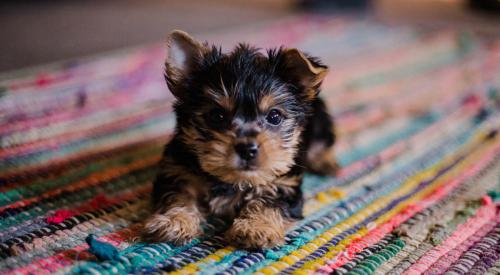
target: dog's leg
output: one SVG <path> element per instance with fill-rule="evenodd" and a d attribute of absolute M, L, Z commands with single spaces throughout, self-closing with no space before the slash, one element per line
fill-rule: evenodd
<path fill-rule="evenodd" d="M 194 182 L 186 182 L 185 179 L 166 177 L 160 175 L 154 183 L 153 198 L 153 214 L 145 221 L 142 234 L 145 240 L 157 242 L 169 241 L 179 245 L 186 244 L 198 236 L 202 233 L 201 224 L 204 219 L 204 216 L 197 203 L 200 190 Z"/>
<path fill-rule="evenodd" d="M 304 139 L 307 146 L 307 157 L 306 166 L 308 171 L 316 174 L 325 175 L 335 175 L 338 169 L 338 165 L 334 153 L 335 133 L 333 120 L 329 114 L 325 104 L 321 98 L 317 98 L 313 103 L 313 112 L 306 127 Z"/>
<path fill-rule="evenodd" d="M 260 248 L 269 248 L 284 243 L 285 231 L 291 222 L 284 218 L 280 209 L 267 206 L 259 200 L 250 201 L 241 211 L 239 216 L 234 220 L 232 225 L 226 233 L 226 238 L 231 242 L 240 247 L 251 249 Z"/>

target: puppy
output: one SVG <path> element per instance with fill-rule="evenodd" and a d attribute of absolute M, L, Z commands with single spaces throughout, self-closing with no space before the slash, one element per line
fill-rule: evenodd
<path fill-rule="evenodd" d="M 268 50 L 266 54 L 248 45 L 240 44 L 230 53 L 222 53 L 220 48 L 200 43 L 182 31 L 175 31 L 169 36 L 165 76 L 169 88 L 176 99 L 174 106 L 177 122 L 173 137 L 166 147 L 154 185 L 152 196 L 153 214 L 144 222 L 143 235 L 149 241 L 168 241 L 178 244 L 185 244 L 202 233 L 201 225 L 209 214 L 227 219 L 231 224 L 225 235 L 228 241 L 242 248 L 267 248 L 283 243 L 286 229 L 296 220 L 302 218 L 303 197 L 301 187 L 304 172 L 334 175 L 337 168 L 333 152 L 335 138 L 333 124 L 324 102 L 318 96 L 320 86 L 329 69 L 317 59 L 306 55 L 295 49 L 282 48 Z"/>

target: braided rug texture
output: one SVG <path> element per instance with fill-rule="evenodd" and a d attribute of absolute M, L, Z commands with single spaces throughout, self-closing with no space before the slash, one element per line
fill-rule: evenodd
<path fill-rule="evenodd" d="M 22 274 L 73 273 L 89 274 L 158 273 L 191 274 L 276 274 L 500 274 L 500 222 L 498 207 L 500 176 L 500 67 L 500 40 L 485 41 L 469 34 L 450 31 L 425 31 L 403 26 L 391 26 L 370 21 L 305 15 L 201 37 L 229 48 L 237 42 L 246 41 L 264 48 L 284 44 L 320 56 L 332 69 L 323 86 L 322 94 L 335 117 L 339 139 L 336 152 L 343 168 L 336 179 L 306 175 L 304 190 L 306 198 L 305 218 L 288 231 L 285 245 L 266 250 L 246 251 L 230 246 L 221 237 L 217 219 L 207 224 L 205 236 L 181 247 L 165 243 L 144 244 L 136 238 L 141 221 L 147 215 L 149 194 L 162 149 L 175 124 L 170 104 L 172 100 L 163 79 L 164 45 L 152 45 L 80 60 L 64 62 L 0 76 L 0 273 Z M 95 249 L 85 242 L 90 233 L 113 252 L 109 258 L 96 257 Z"/>

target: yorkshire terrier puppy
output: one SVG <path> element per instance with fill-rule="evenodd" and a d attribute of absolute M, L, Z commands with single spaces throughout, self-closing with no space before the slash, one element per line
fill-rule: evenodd
<path fill-rule="evenodd" d="M 231 53 L 222 53 L 220 48 L 201 43 L 182 31 L 175 31 L 169 36 L 165 76 L 169 88 L 176 99 L 174 106 L 177 122 L 173 137 L 166 147 L 154 185 L 152 196 L 153 214 L 144 222 L 143 235 L 149 241 L 170 241 L 176 244 L 185 244 L 202 233 L 201 224 L 209 214 L 225 218 L 232 222 L 225 234 L 228 241 L 242 248 L 264 248 L 284 243 L 285 230 L 296 220 L 302 218 L 303 198 L 301 188 L 303 176 L 306 171 L 321 174 L 334 174 L 337 168 L 333 152 L 335 138 L 333 124 L 324 102 L 318 96 L 320 86 L 329 69 L 318 60 L 292 48 L 271 49 L 264 53 L 255 48 L 240 43 Z"/>

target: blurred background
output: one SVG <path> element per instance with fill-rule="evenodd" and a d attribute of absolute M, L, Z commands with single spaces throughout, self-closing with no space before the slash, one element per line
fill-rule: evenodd
<path fill-rule="evenodd" d="M 500 1 L 496 0 L 365 0 L 218 0 L 205 1 L 185 0 L 139 0 L 35 1 L 24 1 L 1 1 L 0 10 L 0 72 L 61 60 L 79 57 L 121 48 L 161 41 L 172 29 L 182 29 L 195 34 L 224 30 L 236 26 L 264 22 L 307 12 L 352 14 L 356 16 L 372 16 L 381 21 L 398 24 L 414 24 L 426 28 L 457 28 L 476 32 L 481 34 L 497 36 L 500 34 Z"/>

